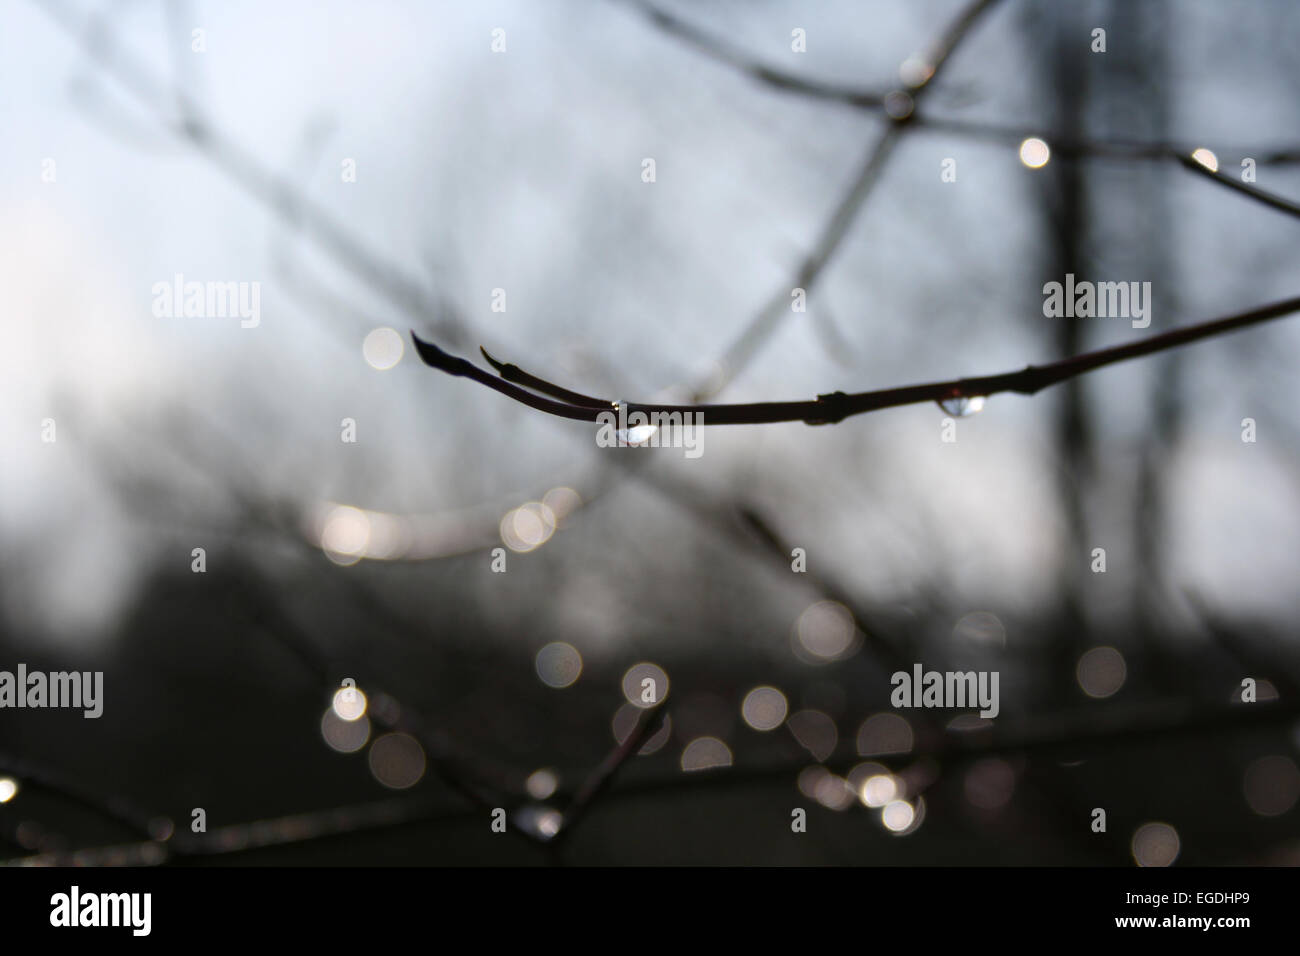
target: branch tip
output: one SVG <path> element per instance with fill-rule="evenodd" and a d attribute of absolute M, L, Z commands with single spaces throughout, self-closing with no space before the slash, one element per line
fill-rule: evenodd
<path fill-rule="evenodd" d="M 466 369 L 473 367 L 465 360 L 446 352 L 433 343 L 421 339 L 412 329 L 410 333 L 418 355 L 425 364 L 453 375 L 462 376 L 467 374 Z"/>

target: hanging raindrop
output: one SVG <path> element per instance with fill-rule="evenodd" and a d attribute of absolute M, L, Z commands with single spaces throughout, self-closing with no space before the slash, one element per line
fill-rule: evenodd
<path fill-rule="evenodd" d="M 620 446 L 638 446 L 650 441 L 658 430 L 658 426 L 648 423 L 633 425 L 629 427 L 617 428 L 615 433 Z M 622 399 L 612 401 L 611 405 L 618 410 L 619 424 L 628 426 L 626 409 L 627 403 Z"/>
<path fill-rule="evenodd" d="M 621 445 L 640 446 L 650 441 L 658 430 L 658 426 L 647 424 L 632 427 L 625 430 L 617 430 L 616 435 Z"/>
<path fill-rule="evenodd" d="M 936 401 L 940 408 L 947 414 L 954 417 L 965 417 L 976 414 L 983 409 L 985 402 L 985 396 L 955 396 L 950 398 Z"/>

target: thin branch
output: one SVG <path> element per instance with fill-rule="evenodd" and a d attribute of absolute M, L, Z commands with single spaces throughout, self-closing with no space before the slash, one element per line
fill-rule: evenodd
<path fill-rule="evenodd" d="M 646 0 L 626 0 L 629 4 L 643 14 L 659 29 L 678 38 L 705 55 L 747 74 L 757 81 L 786 93 L 794 93 L 817 99 L 840 102 L 856 108 L 876 109 L 883 105 L 885 93 L 840 85 L 826 81 L 804 78 L 778 70 L 761 63 L 744 52 L 734 49 L 718 38 Z"/>
<path fill-rule="evenodd" d="M 370 717 L 384 727 L 410 735 L 418 741 L 425 752 L 427 764 L 437 777 L 452 791 L 481 810 L 490 810 L 509 802 L 500 794 L 504 788 L 500 783 L 490 784 L 484 779 L 492 774 L 484 761 L 470 759 L 454 753 L 446 741 L 408 701 L 395 708 L 395 717 L 386 717 L 374 708 L 368 708 Z M 282 609 L 258 579 L 243 575 L 239 583 L 241 593 L 249 603 L 247 615 L 250 622 L 286 648 L 310 671 L 328 685 L 330 672 L 343 669 L 328 659 L 315 644 L 310 634 Z M 374 697 L 385 696 L 396 701 L 395 695 L 386 693 L 372 681 L 363 676 L 358 682 Z M 526 831 L 516 830 L 512 832 L 531 837 Z M 355 665 L 348 665 L 348 670 L 357 673 Z"/>
<path fill-rule="evenodd" d="M 102 795 L 49 767 L 37 764 L 15 754 L 0 753 L 0 771 L 19 778 L 23 786 L 53 794 L 97 815 L 102 819 L 123 827 L 138 835 L 152 837 L 151 821 L 156 818 L 126 797 L 110 794 Z"/>
<path fill-rule="evenodd" d="M 1179 160 L 1185 168 L 1227 188 L 1249 197 L 1265 205 L 1295 217 L 1300 217 L 1300 205 L 1262 189 L 1224 175 L 1189 156 L 1179 155 Z"/>
<path fill-rule="evenodd" d="M 480 345 L 480 351 L 489 364 L 507 381 L 517 383 L 540 393 L 550 395 L 572 405 L 604 409 L 609 406 L 609 402 L 560 387 L 530 374 L 515 365 L 499 362 Z"/>
<path fill-rule="evenodd" d="M 8 860 L 0 860 L 0 864 L 107 866 L 154 866 L 182 859 L 216 856 L 278 846 L 299 845 L 326 838 L 350 835 L 381 828 L 470 818 L 466 811 L 442 808 L 425 798 L 408 797 L 299 813 L 247 823 L 232 824 L 197 834 L 179 830 L 169 837 L 121 845 L 46 852 Z"/>
<path fill-rule="evenodd" d="M 853 367 L 858 359 L 857 350 L 846 338 L 839 328 L 827 304 L 822 300 L 811 311 L 812 323 L 815 330 L 820 336 L 824 352 L 830 361 L 843 368 Z"/>
<path fill-rule="evenodd" d="M 1212 148 L 1216 155 L 1249 156 L 1255 159 L 1258 165 L 1283 165 L 1300 163 L 1300 146 L 1250 147 L 1234 147 L 1201 143 L 1082 137 L 1070 132 L 1049 132 L 1034 126 L 1015 126 L 918 113 L 911 118 L 912 128 L 1016 146 L 1029 136 L 1040 139 L 1048 144 L 1054 156 L 1098 159 L 1164 161 L 1188 156 L 1199 147 Z"/>
<path fill-rule="evenodd" d="M 891 123 L 880 131 L 861 166 L 859 173 L 832 213 L 813 246 L 798 267 L 794 275 L 741 330 L 726 348 L 717 363 L 718 372 L 692 389 L 695 401 L 709 398 L 721 391 L 753 357 L 783 319 L 791 313 L 789 295 L 792 288 L 801 288 L 809 296 L 820 276 L 835 254 L 865 201 L 879 180 L 888 159 L 901 135 L 902 124 Z"/>
<path fill-rule="evenodd" d="M 863 162 L 859 173 L 827 222 L 813 247 L 800 265 L 790 286 L 779 290 L 767 304 L 737 335 L 717 363 L 717 372 L 695 388 L 693 396 L 697 402 L 719 393 L 752 358 L 788 312 L 789 288 L 802 288 L 807 295 L 838 249 L 856 216 L 880 178 L 889 157 L 929 86 L 983 13 L 993 6 L 998 0 L 974 0 L 962 9 L 940 36 L 927 55 L 927 71 L 910 87 L 910 93 L 899 92 L 890 95 L 901 97 L 907 105 L 886 110 L 890 121 L 880 132 Z"/>
<path fill-rule="evenodd" d="M 1050 760 L 1071 759 L 1137 749 L 1166 747 L 1172 742 L 1273 730 L 1289 726 L 1300 712 L 1297 702 L 1281 700 L 1267 703 L 1221 706 L 1199 701 L 1162 702 L 1136 710 L 1078 710 L 1044 715 L 1032 723 L 1001 717 L 978 731 L 945 731 L 937 740 L 900 754 L 834 756 L 822 764 L 831 771 L 847 777 L 852 767 L 866 760 L 885 762 L 933 760 L 945 769 L 955 769 L 993 755 L 1019 755 Z M 662 777 L 627 782 L 609 793 L 605 801 L 611 804 L 655 794 L 713 789 L 750 788 L 761 783 L 786 781 L 813 762 L 807 757 L 757 766 L 736 765 L 723 771 Z"/>
<path fill-rule="evenodd" d="M 835 424 L 850 416 L 882 409 L 925 402 L 987 396 L 1007 392 L 1031 395 L 1045 388 L 1101 368 L 1300 312 L 1300 297 L 1294 297 L 1242 313 L 1176 329 L 1135 342 L 1086 353 L 1044 365 L 1030 365 L 1019 371 L 849 394 L 838 392 L 825 394 L 812 401 L 681 405 L 641 404 L 610 401 L 597 405 L 574 405 L 543 398 L 519 386 L 497 378 L 464 359 L 452 355 L 411 333 L 418 354 L 426 364 L 452 375 L 469 378 L 535 409 L 564 418 L 595 422 L 623 407 L 628 415 L 638 412 L 654 417 L 679 416 L 683 424 L 715 425 L 758 424 L 799 421 L 809 424 Z M 528 381 L 539 382 L 551 395 L 563 389 L 521 371 Z"/>
<path fill-rule="evenodd" d="M 1174 741 L 1269 730 L 1292 723 L 1300 711 L 1294 699 L 1246 706 L 1208 707 L 1202 702 L 1180 702 L 1145 708 L 1132 719 L 1118 719 L 1112 712 L 1053 714 L 1038 720 L 1030 732 L 1025 724 L 991 723 L 988 733 L 946 732 L 934 745 L 920 747 L 904 754 L 836 759 L 827 765 L 835 772 L 847 775 L 851 767 L 867 759 L 915 761 L 929 759 L 952 769 L 992 755 L 1022 755 L 1056 760 L 1144 747 L 1160 748 Z M 269 846 L 290 846 L 378 828 L 403 826 L 423 822 L 457 822 L 472 818 L 467 812 L 437 807 L 419 799 L 398 798 L 369 804 L 296 814 L 258 822 L 231 825 L 199 835 L 179 833 L 170 840 L 0 860 L 0 865 L 11 863 L 58 865 L 72 861 L 90 865 L 157 865 L 173 858 L 232 854 Z M 751 788 L 757 785 L 786 782 L 811 763 L 805 758 L 757 766 L 735 766 L 723 771 L 663 776 L 627 783 L 605 791 L 605 802 L 612 805 L 660 794 L 693 794 L 705 790 Z"/>
<path fill-rule="evenodd" d="M 918 88 L 933 81 L 951 55 L 969 34 L 979 18 L 996 4 L 999 0 L 975 0 L 963 8 L 951 22 L 928 53 L 930 71 L 921 83 L 913 84 Z"/>
<path fill-rule="evenodd" d="M 881 608 L 857 599 L 829 575 L 810 567 L 798 576 L 807 579 L 804 583 L 822 600 L 830 600 L 848 608 L 856 626 L 867 637 L 869 656 L 882 667 L 888 667 L 891 673 L 909 666 L 914 655 L 909 648 L 915 647 L 916 638 L 901 620 L 886 621 Z M 791 543 L 783 538 L 768 520 L 753 505 L 741 504 L 736 509 L 741 535 L 755 538 L 757 551 L 788 571 L 792 552 Z"/>
<path fill-rule="evenodd" d="M 889 91 L 869 90 L 803 77 L 768 66 L 746 53 L 729 46 L 724 40 L 647 0 L 625 0 L 660 30 L 677 38 L 709 58 L 725 64 L 778 91 L 842 105 L 866 112 L 882 112 Z M 1189 154 L 1195 146 L 1169 143 L 1095 138 L 1081 139 L 1070 134 L 1044 134 L 1041 130 L 916 113 L 910 118 L 913 126 L 1013 144 L 1033 135 L 1049 143 L 1054 153 L 1064 156 L 1153 160 L 1163 160 Z M 983 10 L 985 5 L 974 5 L 957 18 L 928 56 L 935 69 L 949 56 L 956 43 Z M 1263 150 L 1214 149 L 1217 154 L 1252 156 L 1260 165 L 1300 163 L 1300 145 Z M 933 73 L 921 85 L 927 85 L 933 78 Z"/>
<path fill-rule="evenodd" d="M 556 839 L 564 837 L 580 822 L 595 801 L 612 783 L 619 771 L 630 758 L 640 750 L 644 743 L 662 728 L 666 719 L 666 711 L 661 707 L 654 707 L 643 713 L 626 738 L 606 756 L 581 785 L 563 814 L 563 822 Z"/>

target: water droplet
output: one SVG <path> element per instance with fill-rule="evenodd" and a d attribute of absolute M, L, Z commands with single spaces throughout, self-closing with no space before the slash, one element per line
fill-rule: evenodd
<path fill-rule="evenodd" d="M 550 807 L 539 805 L 527 805 L 515 812 L 514 821 L 520 828 L 543 840 L 550 840 L 558 834 L 563 825 L 563 815 L 558 811 Z"/>
<path fill-rule="evenodd" d="M 635 426 L 625 430 L 621 429 L 615 431 L 620 445 L 638 446 L 651 440 L 658 430 L 657 426 L 648 424 Z"/>
<path fill-rule="evenodd" d="M 983 409 L 985 402 L 984 396 L 956 396 L 951 398 L 940 400 L 937 403 L 944 412 L 953 417 L 965 417 L 976 414 Z"/>
<path fill-rule="evenodd" d="M 620 446 L 638 446 L 650 441 L 658 431 L 658 426 L 646 423 L 623 428 L 617 428 L 615 433 Z M 627 424 L 626 419 L 628 415 L 625 410 L 627 403 L 621 399 L 612 401 L 611 405 L 618 410 L 620 424 Z M 635 415 L 642 416 L 642 413 L 634 412 Z"/>
<path fill-rule="evenodd" d="M 1207 169 L 1212 172 L 1217 172 L 1219 168 L 1219 163 L 1217 157 L 1211 150 L 1202 147 L 1194 150 L 1191 155 L 1192 159 Z"/>

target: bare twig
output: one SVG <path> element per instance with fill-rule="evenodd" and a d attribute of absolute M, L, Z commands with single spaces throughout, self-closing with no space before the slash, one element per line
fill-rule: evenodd
<path fill-rule="evenodd" d="M 762 63 L 748 54 L 733 48 L 722 39 L 647 0 L 626 0 L 660 30 L 681 40 L 704 55 L 729 66 L 776 90 L 812 99 L 841 104 L 865 112 L 883 112 L 889 90 L 868 90 L 800 76 Z M 1141 160 L 1164 160 L 1185 156 L 1197 145 L 1115 139 L 1046 133 L 1038 129 L 938 116 L 916 111 L 909 120 L 912 126 L 1013 144 L 1033 135 L 1046 141 L 1054 153 L 1063 156 Z M 931 51 L 930 62 L 936 69 L 983 10 L 983 4 L 966 8 Z M 1251 156 L 1261 165 L 1300 163 L 1300 145 L 1265 149 L 1214 149 L 1217 154 Z M 921 86 L 933 79 L 932 73 Z"/>
<path fill-rule="evenodd" d="M 501 363 L 480 346 L 480 351 L 488 362 L 500 375 L 504 380 L 516 383 L 533 390 L 559 399 L 568 404 L 584 407 L 603 409 L 609 407 L 609 402 L 560 387 L 530 374 L 513 364 Z"/>
<path fill-rule="evenodd" d="M 696 403 L 719 393 L 753 357 L 788 312 L 790 288 L 802 288 L 808 295 L 839 247 L 862 206 L 879 180 L 888 159 L 904 130 L 909 126 L 916 107 L 935 78 L 977 21 L 998 0 L 976 0 L 966 5 L 935 42 L 927 55 L 924 72 L 914 80 L 908 92 L 896 91 L 906 105 L 886 110 L 890 121 L 879 133 L 862 164 L 859 173 L 835 209 L 812 248 L 802 261 L 789 287 L 780 289 L 732 341 L 716 364 L 714 373 L 692 391 Z"/>
<path fill-rule="evenodd" d="M 575 794 L 563 816 L 563 823 L 556 840 L 563 838 L 580 822 L 596 799 L 608 788 L 619 771 L 631 756 L 638 752 L 644 743 L 663 726 L 667 712 L 661 707 L 654 707 L 641 714 L 628 736 L 593 770 Z"/>
<path fill-rule="evenodd" d="M 787 286 L 778 290 L 756 316 L 745 325 L 729 344 L 716 364 L 716 372 L 693 388 L 693 397 L 697 402 L 716 395 L 743 369 L 790 311 L 790 289 L 801 288 L 808 295 L 837 251 L 855 217 L 878 180 L 893 149 L 901 135 L 902 124 L 892 123 L 882 129 L 869 150 L 858 174 L 828 220 L 813 247 L 803 259 Z"/>
<path fill-rule="evenodd" d="M 483 760 L 470 760 L 453 752 L 441 733 L 434 730 L 426 719 L 407 702 L 393 709 L 395 716 L 387 716 L 373 708 L 369 708 L 370 716 L 388 729 L 403 732 L 418 740 L 425 752 L 429 767 L 450 790 L 481 810 L 489 810 L 510 802 L 501 792 L 504 788 L 501 782 L 490 784 L 484 779 L 492 775 L 492 771 Z M 282 609 L 256 578 L 246 577 L 241 582 L 241 594 L 249 601 L 251 621 L 287 649 L 307 668 L 329 685 L 329 672 L 337 667 L 316 646 L 309 634 Z M 359 683 L 377 698 L 384 692 L 364 677 Z M 513 829 L 513 833 L 533 837 L 525 830 Z"/>
<path fill-rule="evenodd" d="M 154 818 L 138 805 L 124 797 L 110 794 L 100 795 L 54 769 L 12 754 L 0 753 L 0 771 L 18 777 L 24 786 L 54 794 L 102 818 L 125 828 L 134 834 L 152 837 L 151 822 Z"/>
<path fill-rule="evenodd" d="M 187 858 L 218 856 L 276 846 L 293 845 L 382 828 L 449 819 L 464 820 L 468 813 L 437 806 L 426 798 L 406 797 L 300 813 L 248 823 L 233 824 L 196 834 L 179 831 L 169 837 L 159 833 L 159 839 L 121 845 L 42 853 L 10 860 L 0 860 L 0 865 L 16 863 L 24 865 L 49 866 L 77 865 L 88 866 L 127 866 L 156 865 Z"/>
<path fill-rule="evenodd" d="M 775 89 L 818 99 L 841 102 L 854 107 L 875 109 L 883 105 L 885 93 L 849 87 L 829 82 L 799 77 L 773 68 L 761 63 L 747 54 L 731 47 L 721 40 L 647 0 L 628 0 L 629 4 L 647 17 L 656 27 L 680 39 L 707 56 L 724 63 Z"/>
<path fill-rule="evenodd" d="M 1189 156 L 1181 155 L 1177 157 L 1184 167 L 1227 188 L 1249 197 L 1267 206 L 1296 217 L 1300 217 L 1300 205 L 1267 191 L 1224 175 Z"/>
<path fill-rule="evenodd" d="M 912 84 L 917 88 L 931 83 L 954 51 L 962 43 L 981 16 L 996 4 L 999 0 L 975 0 L 963 7 L 940 36 L 928 53 L 928 64 L 930 69 L 920 82 Z"/>
<path fill-rule="evenodd" d="M 1242 313 L 1180 328 L 1124 345 L 1098 350 L 1040 366 L 1030 365 L 1019 371 L 850 394 L 839 392 L 825 394 L 812 401 L 723 404 L 669 405 L 608 402 L 598 405 L 576 405 L 544 398 L 492 375 L 461 358 L 449 354 L 411 332 L 417 351 L 424 363 L 452 375 L 468 377 L 530 407 L 560 417 L 593 422 L 623 406 L 628 416 L 636 412 L 657 416 L 679 416 L 680 422 L 707 425 L 759 424 L 800 421 L 810 424 L 832 424 L 854 415 L 902 405 L 985 396 L 1008 392 L 1028 395 L 1099 368 L 1195 342 L 1300 311 L 1300 297 L 1294 297 Z M 521 371 L 514 377 L 543 384 L 550 395 L 565 390 Z"/>

